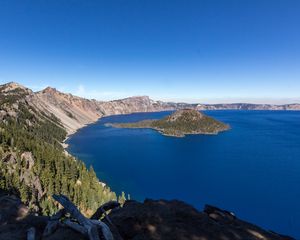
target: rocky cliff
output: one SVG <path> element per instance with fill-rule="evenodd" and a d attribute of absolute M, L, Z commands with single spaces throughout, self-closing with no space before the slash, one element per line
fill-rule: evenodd
<path fill-rule="evenodd" d="M 42 111 L 48 115 L 52 114 L 56 116 L 61 122 L 66 129 L 69 134 L 74 133 L 77 129 L 82 127 L 87 124 L 94 122 L 103 115 L 102 111 L 99 109 L 98 102 L 94 100 L 89 100 L 74 96 L 72 94 L 68 94 L 62 93 L 53 88 L 49 87 L 39 92 L 35 93 L 31 95 L 27 98 L 32 105 L 40 111 Z"/>
<path fill-rule="evenodd" d="M 124 99 L 105 102 L 102 101 L 90 100 L 74 96 L 71 94 L 62 93 L 53 88 L 49 87 L 41 91 L 30 95 L 28 98 L 33 106 L 42 111 L 48 114 L 53 114 L 60 119 L 62 123 L 67 130 L 69 134 L 74 133 L 77 129 L 82 127 L 97 120 L 101 117 L 110 115 L 134 113 L 135 112 L 150 112 L 168 110 L 172 110 L 176 108 L 162 102 L 154 101 L 146 96 L 132 97 Z"/>

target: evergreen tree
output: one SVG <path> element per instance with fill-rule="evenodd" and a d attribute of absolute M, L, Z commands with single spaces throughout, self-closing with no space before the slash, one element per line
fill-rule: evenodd
<path fill-rule="evenodd" d="M 84 163 L 65 153 L 61 143 L 66 138 L 66 132 L 57 118 L 53 115 L 49 116 L 37 111 L 22 101 L 18 103 L 19 94 L 13 97 L 0 96 L 1 108 L 17 102 L 19 111 L 16 118 L 7 116 L 0 121 L 0 188 L 19 194 L 22 200 L 27 203 L 34 209 L 37 205 L 44 214 L 51 214 L 57 210 L 57 206 L 52 199 L 52 194 L 65 194 L 78 206 L 84 211 L 94 212 L 100 205 L 109 200 L 116 199 L 116 195 L 107 187 L 100 184 L 95 172 L 91 166 L 89 170 L 87 170 Z M 31 152 L 33 156 L 34 164 L 31 170 L 27 169 L 26 162 L 20 159 L 22 152 Z M 42 199 L 38 199 L 38 194 L 36 189 L 28 181 L 32 181 L 37 177 L 39 180 L 44 194 Z M 1 161 L 12 152 L 16 154 L 16 163 L 12 165 L 10 163 Z M 28 182 L 21 180 L 20 176 L 26 174 Z M 28 125 L 29 120 L 32 124 Z"/>

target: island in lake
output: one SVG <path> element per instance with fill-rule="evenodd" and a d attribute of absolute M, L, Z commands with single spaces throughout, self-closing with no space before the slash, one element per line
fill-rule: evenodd
<path fill-rule="evenodd" d="M 228 130 L 230 126 L 217 120 L 202 113 L 196 110 L 190 109 L 181 109 L 159 120 L 145 120 L 137 122 L 131 123 L 121 123 L 107 124 L 107 125 L 118 128 L 150 128 L 158 131 L 162 134 L 168 136 L 179 137 L 183 137 L 188 134 L 216 134 L 220 132 Z"/>

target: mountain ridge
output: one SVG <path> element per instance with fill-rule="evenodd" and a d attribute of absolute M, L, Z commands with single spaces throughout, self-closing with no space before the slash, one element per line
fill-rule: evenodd
<path fill-rule="evenodd" d="M 27 93 L 26 99 L 29 104 L 43 112 L 49 116 L 54 115 L 61 121 L 62 125 L 66 128 L 68 135 L 75 133 L 78 129 L 96 121 L 100 118 L 106 116 L 120 114 L 128 114 L 138 112 L 147 112 L 170 111 L 187 108 L 198 110 L 280 110 L 300 110 L 300 104 L 296 103 L 292 104 L 277 105 L 267 104 L 236 103 L 224 104 L 198 104 L 167 102 L 153 100 L 148 96 L 135 96 L 122 99 L 107 101 L 101 101 L 93 99 L 88 99 L 76 96 L 70 93 L 64 93 L 54 88 L 49 86 L 42 90 L 37 92 L 35 92 L 15 82 L 12 82 L 0 85 L 0 89 L 6 88 L 6 91 L 11 91 L 17 88 L 21 89 Z"/>
<path fill-rule="evenodd" d="M 48 197 L 53 193 L 59 193 L 64 192 L 79 204 L 82 210 L 88 213 L 95 207 L 93 203 L 87 199 L 94 195 L 97 199 L 93 202 L 104 202 L 111 199 L 116 199 L 116 195 L 106 185 L 101 183 L 92 169 L 88 170 L 80 160 L 76 161 L 74 157 L 66 153 L 63 148 L 62 143 L 67 136 L 67 132 L 62 122 L 52 113 L 51 109 L 46 111 L 36 105 L 41 104 L 37 95 L 30 90 L 15 83 L 9 83 L 0 86 L 0 189 L 5 189 L 14 193 L 19 194 L 20 198 L 32 209 L 36 211 L 50 214 L 55 210 L 56 206 L 54 202 Z M 78 186 L 88 185 L 93 187 L 83 189 Z"/>

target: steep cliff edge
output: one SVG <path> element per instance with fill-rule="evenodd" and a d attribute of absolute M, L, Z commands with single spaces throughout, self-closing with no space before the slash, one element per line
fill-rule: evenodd
<path fill-rule="evenodd" d="M 96 121 L 101 117 L 110 115 L 134 113 L 135 112 L 150 112 L 168 110 L 173 110 L 176 108 L 166 103 L 151 100 L 150 98 L 146 96 L 132 97 L 124 99 L 105 102 L 101 101 L 84 99 L 73 95 L 60 92 L 53 88 L 48 87 L 42 91 L 32 94 L 28 97 L 29 101 L 33 106 L 49 115 L 54 114 L 61 122 L 69 134 L 73 133 L 78 129 L 86 125 Z"/>
<path fill-rule="evenodd" d="M 99 109 L 98 102 L 94 100 L 89 100 L 74 96 L 70 94 L 61 93 L 57 90 L 49 87 L 28 97 L 30 99 L 30 103 L 36 108 L 46 113 L 47 115 L 52 114 L 56 116 L 61 122 L 69 134 L 73 133 L 78 129 L 82 127 L 87 124 L 94 122 L 98 119 L 103 115 L 102 111 Z"/>

